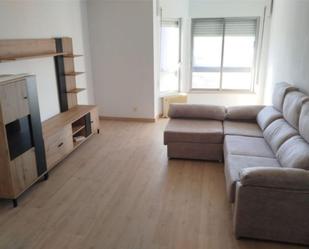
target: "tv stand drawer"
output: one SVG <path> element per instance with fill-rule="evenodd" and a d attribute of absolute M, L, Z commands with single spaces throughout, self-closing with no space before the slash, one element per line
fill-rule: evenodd
<path fill-rule="evenodd" d="M 67 126 L 56 133 L 50 136 L 45 138 L 45 146 L 46 154 L 47 166 L 48 170 L 49 170 L 55 166 L 61 160 L 66 156 L 73 150 L 73 146 L 72 131 L 70 126 Z"/>

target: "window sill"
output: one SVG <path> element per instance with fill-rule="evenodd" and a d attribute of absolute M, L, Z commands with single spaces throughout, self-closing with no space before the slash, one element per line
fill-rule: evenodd
<path fill-rule="evenodd" d="M 171 96 L 183 94 L 181 92 L 177 91 L 173 91 L 171 92 L 160 92 L 159 97 L 161 98 Z"/>
<path fill-rule="evenodd" d="M 256 95 L 256 92 L 249 90 L 212 90 L 194 89 L 190 89 L 189 94 L 245 94 Z"/>

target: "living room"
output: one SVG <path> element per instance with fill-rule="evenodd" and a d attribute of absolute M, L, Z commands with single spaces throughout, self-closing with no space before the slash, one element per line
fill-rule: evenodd
<path fill-rule="evenodd" d="M 276 249 L 309 248 L 309 35 L 306 31 L 309 21 L 309 2 L 304 0 L 59 0 L 0 0 L 0 222 L 0 249 L 78 248 L 143 248 Z"/>

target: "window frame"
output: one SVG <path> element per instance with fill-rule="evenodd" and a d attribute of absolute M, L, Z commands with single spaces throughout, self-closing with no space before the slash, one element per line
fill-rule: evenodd
<path fill-rule="evenodd" d="M 260 43 L 261 43 L 259 35 L 260 33 L 261 17 L 257 16 L 249 16 L 251 17 L 245 16 L 247 17 L 223 17 L 217 18 L 213 17 L 209 18 L 191 18 L 191 41 L 190 72 L 190 92 L 211 92 L 218 93 L 222 92 L 224 93 L 228 92 L 237 93 L 255 93 L 255 87 L 257 83 L 259 68 L 258 58 L 259 56 Z M 253 78 L 251 82 L 249 90 L 245 89 L 226 89 L 222 88 L 222 79 L 224 58 L 225 36 L 225 31 L 226 19 L 244 20 L 249 19 L 256 19 L 256 24 L 257 22 L 256 29 L 255 38 L 254 55 L 252 67 Z M 214 89 L 210 88 L 193 88 L 192 80 L 193 76 L 193 65 L 194 39 L 193 28 L 194 22 L 199 20 L 223 20 L 223 32 L 222 41 L 221 60 L 221 64 L 219 69 L 220 75 L 220 83 L 219 88 Z M 241 72 L 239 71 L 232 71 L 235 72 Z M 203 72 L 208 72 L 206 71 L 200 71 Z M 208 71 L 211 72 L 213 71 Z"/>
<path fill-rule="evenodd" d="M 178 61 L 179 65 L 178 74 L 178 86 L 177 90 L 169 91 L 161 91 L 161 77 L 159 77 L 159 92 L 161 97 L 167 96 L 170 95 L 181 92 L 181 76 L 182 70 L 181 72 L 182 56 L 182 18 L 163 18 L 165 19 L 161 19 L 160 34 L 160 38 L 161 36 L 161 34 L 164 21 L 165 22 L 176 22 L 178 23 L 179 31 L 179 56 Z M 161 57 L 159 61 L 160 65 L 160 74 L 161 72 Z M 161 49 L 161 45 L 162 45 L 161 41 L 161 37 L 160 40 L 160 51 Z M 161 50 L 160 53 L 161 55 Z"/>

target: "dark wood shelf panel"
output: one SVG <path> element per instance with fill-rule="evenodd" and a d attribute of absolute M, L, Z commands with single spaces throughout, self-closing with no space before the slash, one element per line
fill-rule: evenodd
<path fill-rule="evenodd" d="M 71 72 L 69 73 L 65 73 L 65 76 L 75 76 L 80 75 L 85 73 L 83 72 Z"/>
<path fill-rule="evenodd" d="M 63 56 L 65 57 L 63 58 L 74 58 L 81 57 L 84 55 L 78 54 L 67 54 Z"/>
<path fill-rule="evenodd" d="M 10 56 L 0 57 L 0 62 L 4 62 L 20 60 L 27 59 L 41 58 L 48 57 L 62 56 L 66 54 L 64 53 L 42 53 L 38 54 L 30 54 L 18 55 Z"/>
<path fill-rule="evenodd" d="M 72 94 L 76 94 L 86 90 L 85 88 L 74 88 L 76 89 L 68 90 L 67 93 Z"/>

